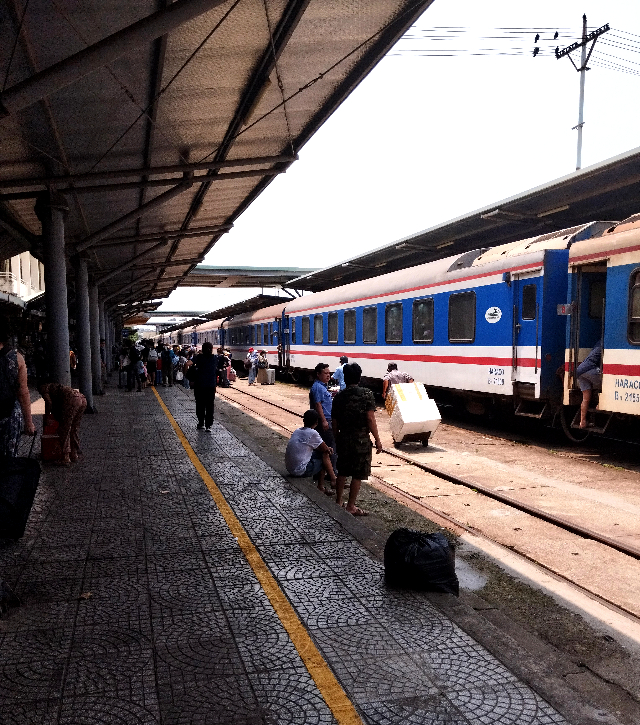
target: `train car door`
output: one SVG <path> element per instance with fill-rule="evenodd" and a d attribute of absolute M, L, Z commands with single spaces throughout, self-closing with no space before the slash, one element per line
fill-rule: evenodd
<path fill-rule="evenodd" d="M 514 390 L 521 398 L 530 399 L 539 397 L 539 389 L 540 319 L 540 302 L 542 287 L 542 278 L 539 272 L 533 272 L 528 274 L 514 275 L 512 279 L 513 297 L 513 315 L 512 324 L 513 328 L 512 345 L 512 380 L 514 384 Z"/>
<path fill-rule="evenodd" d="M 280 349 L 279 356 L 279 364 L 281 368 L 288 368 L 290 365 L 290 345 L 291 341 L 289 317 L 283 313 L 281 321 Z"/>
<path fill-rule="evenodd" d="M 576 411 L 572 420 L 567 420 L 563 427 L 567 435 L 574 440 L 581 440 L 572 437 L 568 430 L 578 428 L 579 422 L 579 406 L 582 400 L 582 395 L 577 382 L 576 369 L 599 340 L 603 340 L 603 366 L 606 359 L 605 316 L 606 300 L 607 266 L 605 261 L 577 266 L 571 269 L 569 284 L 571 305 L 567 341 L 567 347 L 565 360 L 564 405 L 574 407 Z M 598 420 L 599 428 L 593 430 L 603 433 L 609 420 Z M 599 397 L 591 402 L 594 408 L 599 408 Z"/>
<path fill-rule="evenodd" d="M 570 373 L 569 388 L 578 390 L 575 368 L 584 359 L 599 340 L 604 340 L 604 332 L 606 296 L 606 286 L 607 272 L 606 263 L 598 263 L 579 266 L 573 269 L 572 283 L 574 307 L 571 317 L 570 342 Z"/>

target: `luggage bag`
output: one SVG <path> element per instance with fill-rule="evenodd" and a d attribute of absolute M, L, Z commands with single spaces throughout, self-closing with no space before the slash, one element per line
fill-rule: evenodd
<path fill-rule="evenodd" d="M 13 539 L 18 539 L 23 536 L 38 485 L 41 471 L 39 462 L 31 457 L 35 440 L 34 436 L 28 457 L 5 457 L 0 459 L 0 538 Z"/>

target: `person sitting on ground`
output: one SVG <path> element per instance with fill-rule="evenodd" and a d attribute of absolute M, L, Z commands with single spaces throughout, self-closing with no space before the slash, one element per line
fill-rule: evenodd
<path fill-rule="evenodd" d="M 576 369 L 576 374 L 577 382 L 583 397 L 580 410 L 580 421 L 579 428 L 584 429 L 593 426 L 588 423 L 587 418 L 590 403 L 594 389 L 600 391 L 602 383 L 602 374 L 601 367 L 603 347 L 602 340 L 599 340 L 582 363 L 580 363 Z"/>
<path fill-rule="evenodd" d="M 269 363 L 266 351 L 261 349 L 258 353 L 258 360 L 257 365 L 258 369 L 269 369 Z"/>
<path fill-rule="evenodd" d="M 399 371 L 396 363 L 389 363 L 387 367 L 387 372 L 383 378 L 383 388 L 382 395 L 383 399 L 386 399 L 390 385 L 401 383 L 409 383 L 414 382 L 414 378 L 407 373 Z"/>
<path fill-rule="evenodd" d="M 334 450 L 325 444 L 316 428 L 319 422 L 318 413 L 314 410 L 309 410 L 304 413 L 303 420 L 303 426 L 294 431 L 287 445 L 285 455 L 285 465 L 290 475 L 296 477 L 304 477 L 313 476 L 314 480 L 318 482 L 318 489 L 329 495 L 333 495 L 334 490 L 324 487 L 324 483 L 319 481 L 319 473 L 323 470 L 335 486 L 336 475 L 331 462 L 331 456 Z"/>
<path fill-rule="evenodd" d="M 373 435 L 377 453 L 382 452 L 382 444 L 379 437 L 375 415 L 376 406 L 373 392 L 359 385 L 362 371 L 358 363 L 346 364 L 343 369 L 346 386 L 345 390 L 339 392 L 333 400 L 332 415 L 332 424 L 338 453 L 338 475 L 336 485 L 336 503 L 342 506 L 342 497 L 347 477 L 351 476 L 351 485 L 346 510 L 354 516 L 364 516 L 368 513 L 357 506 L 356 502 L 362 480 L 368 478 L 371 472 L 372 446 L 369 434 Z"/>
<path fill-rule="evenodd" d="M 348 356 L 340 356 L 340 364 L 333 373 L 332 378 L 338 383 L 340 390 L 344 390 L 346 387 L 346 383 L 344 382 L 344 378 L 343 371 L 344 365 L 348 363 Z"/>
<path fill-rule="evenodd" d="M 49 418 L 53 417 L 59 424 L 57 432 L 60 442 L 62 453 L 61 463 L 65 465 L 77 461 L 80 455 L 79 438 L 79 429 L 82 417 L 87 407 L 86 398 L 79 391 L 57 383 L 48 383 L 40 386 L 39 391 L 45 403 L 44 426 L 48 425 Z"/>

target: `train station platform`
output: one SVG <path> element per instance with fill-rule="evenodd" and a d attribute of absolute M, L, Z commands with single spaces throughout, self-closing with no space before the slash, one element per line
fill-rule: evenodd
<path fill-rule="evenodd" d="M 355 538 L 342 511 L 335 519 L 302 489 L 291 484 L 217 421 L 210 433 L 196 430 L 193 400 L 177 387 L 128 393 L 112 388 L 99 401 L 99 414 L 84 417 L 81 433 L 83 459 L 70 468 L 45 467 L 25 537 L 16 543 L 0 542 L 0 573 L 23 601 L 0 620 L 0 722 L 13 725 L 116 723 L 121 725 L 316 723 L 432 723 L 456 725 L 552 725 L 566 722 L 560 714 L 431 603 L 427 595 L 385 588 L 382 564 Z"/>

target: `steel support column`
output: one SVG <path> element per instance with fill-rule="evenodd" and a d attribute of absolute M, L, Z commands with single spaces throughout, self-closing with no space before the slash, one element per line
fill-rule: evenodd
<path fill-rule="evenodd" d="M 93 388 L 94 394 L 101 395 L 103 394 L 101 375 L 100 342 L 99 317 L 99 306 L 98 289 L 97 285 L 93 284 L 89 288 L 90 309 L 91 347 L 91 363 L 93 382 Z"/>
<path fill-rule="evenodd" d="M 64 229 L 64 220 L 68 210 L 67 202 L 62 196 L 55 193 L 44 192 L 36 201 L 35 212 L 41 222 L 43 231 L 45 288 L 45 296 L 47 319 L 47 356 L 51 367 L 50 371 L 52 381 L 67 386 L 71 386 L 70 365 L 69 327 L 68 316 L 65 248 Z"/>
<path fill-rule="evenodd" d="M 75 261 L 75 284 L 76 290 L 75 303 L 76 335 L 78 350 L 79 389 L 87 401 L 87 411 L 92 413 L 94 404 L 93 400 L 91 354 L 89 289 L 87 261 L 79 257 Z"/>
<path fill-rule="evenodd" d="M 105 313 L 105 306 L 103 300 L 99 300 L 98 306 L 99 312 L 99 324 L 100 346 L 101 372 L 101 387 L 104 393 L 104 387 L 106 383 L 106 376 L 107 368 L 106 364 L 107 360 L 106 334 Z M 104 354 L 104 369 L 102 366 L 102 357 Z M 103 340 L 105 344 L 103 353 L 102 344 Z"/>

